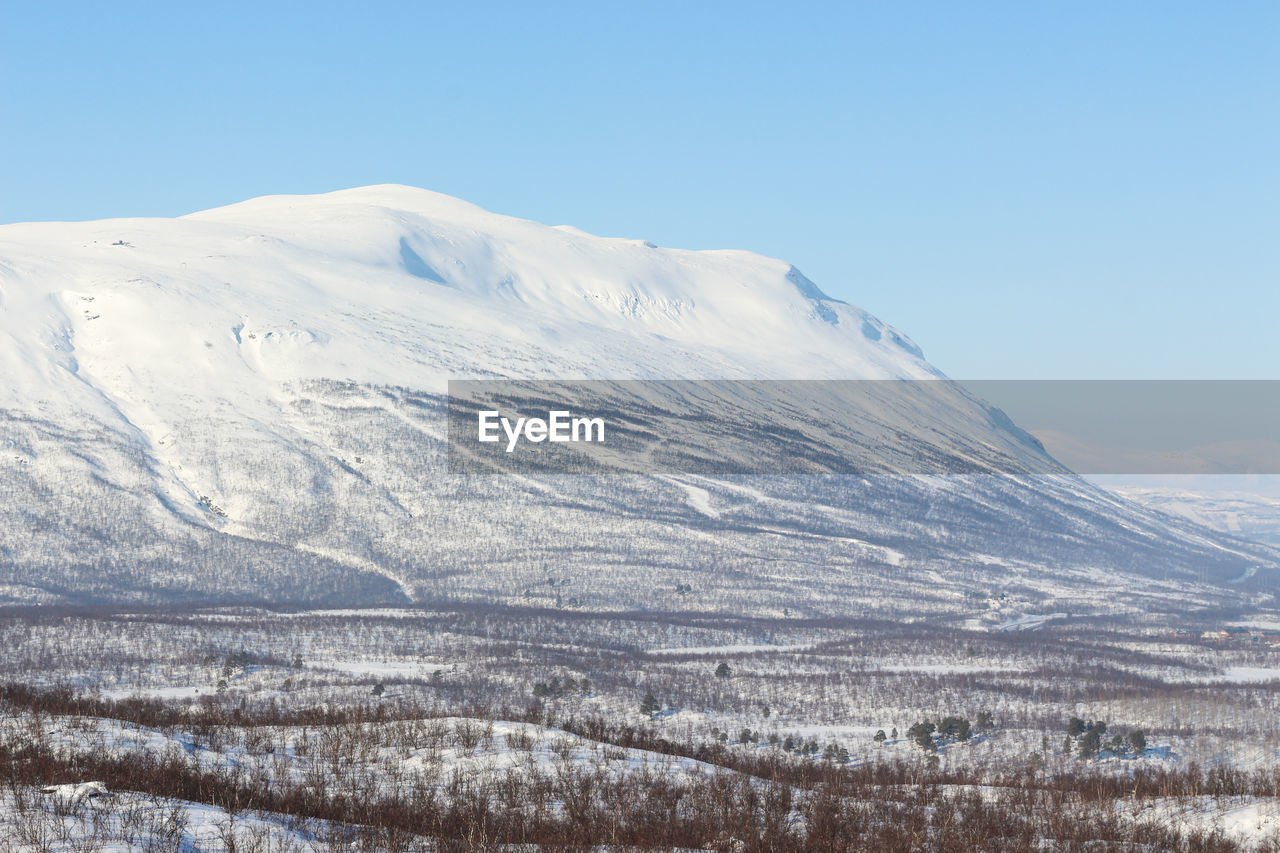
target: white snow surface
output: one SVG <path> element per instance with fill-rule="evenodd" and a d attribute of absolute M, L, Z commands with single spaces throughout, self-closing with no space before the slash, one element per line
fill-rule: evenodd
<path fill-rule="evenodd" d="M 742 251 L 693 251 L 653 248 L 640 241 L 599 237 L 488 212 L 447 195 L 391 184 L 310 196 L 271 196 L 178 218 L 17 224 L 0 227 L 0 342 L 0 407 L 46 414 L 52 408 L 80 407 L 107 423 L 125 420 L 158 444 L 175 419 L 232 409 L 251 419 L 268 420 L 285 403 L 280 388 L 291 381 L 318 378 L 441 390 L 447 378 L 502 376 L 561 378 L 928 378 L 936 375 L 906 338 L 853 306 L 828 298 L 787 263 Z"/>
<path fill-rule="evenodd" d="M 261 600 L 341 607 L 469 596 L 522 600 L 545 582 L 548 553 L 578 578 L 576 588 L 555 594 L 571 606 L 650 606 L 653 591 L 693 581 L 711 593 L 722 571 L 675 579 L 671 566 L 710 566 L 711 556 L 761 580 L 752 600 L 772 609 L 780 588 L 813 598 L 795 579 L 824 573 L 844 590 L 830 599 L 844 608 L 848 585 L 865 576 L 906 580 L 913 567 L 957 566 L 976 545 L 994 554 L 970 583 L 989 589 L 1014 562 L 1056 571 L 1022 607 L 1057 608 L 1059 567 L 1087 559 L 1105 574 L 1117 565 L 1204 566 L 1204 554 L 1227 565 L 1203 576 L 1245 577 L 1256 556 L 1245 544 L 1225 545 L 1075 481 L 999 483 L 913 480 L 854 498 L 823 483 L 742 486 L 686 476 L 637 485 L 626 495 L 527 476 L 502 483 L 443 476 L 447 454 L 441 395 L 448 379 L 941 379 L 910 340 L 854 306 L 828 297 L 788 263 L 743 251 L 685 251 L 502 216 L 437 193 L 393 184 L 308 196 L 272 196 L 176 218 L 0 225 L 0 475 L 12 497 L 0 503 L 0 530 L 14 541 L 0 551 L 0 601 L 53 602 L 69 592 L 92 599 L 139 592 L 156 600 L 217 592 L 232 600 Z M 1039 463 L 1044 455 L 977 402 L 954 393 L 941 407 L 925 394 L 888 413 L 870 405 L 866 423 L 839 438 L 906 456 L 917 453 L 886 426 L 903 413 L 945 452 Z M 966 537 L 963 549 L 950 533 L 973 518 L 1017 517 L 1035 535 L 1039 517 L 1059 518 L 1061 501 L 1083 514 L 1051 537 Z M 575 564 L 585 542 L 598 543 L 627 544 L 627 565 Z M 968 606 L 957 591 L 944 589 L 930 607 Z M 1063 548 L 1091 551 L 1100 538 L 1120 556 L 1063 554 Z M 1157 562 L 1144 552 L 1167 544 Z M 621 517 L 622 500 L 638 513 Z"/>
<path fill-rule="evenodd" d="M 246 521 L 257 500 L 232 471 L 226 449 L 245 448 L 245 454 L 328 446 L 327 422 L 302 415 L 308 381 L 349 383 L 360 392 L 344 403 L 349 411 L 386 404 L 358 397 L 386 387 L 443 394 L 448 379 L 928 378 L 938 376 L 908 339 L 861 310 L 827 297 L 788 263 L 742 251 L 679 251 L 493 214 L 451 196 L 389 184 L 311 196 L 271 196 L 183 217 L 15 224 L 0 227 L 0 408 L 10 422 L 58 424 L 65 436 L 38 447 L 0 438 L 0 462 L 27 467 L 41 482 L 84 481 L 85 470 L 121 492 L 154 494 L 153 523 L 163 529 L 174 512 L 190 523 L 226 517 L 225 532 L 261 539 L 261 526 Z M 87 458 L 72 443 L 105 434 L 139 455 L 131 459 Z M 318 556 L 388 577 L 411 599 L 407 580 L 355 554 L 324 545 Z M 40 594 L 17 586 L 7 596 L 18 600 Z M 409 498 L 396 512 L 422 510 Z M 428 421 L 413 421 L 408 428 L 429 432 Z"/>

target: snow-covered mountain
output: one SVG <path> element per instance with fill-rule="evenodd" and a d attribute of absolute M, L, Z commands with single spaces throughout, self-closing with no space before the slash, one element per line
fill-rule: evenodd
<path fill-rule="evenodd" d="M 441 395 L 449 378 L 931 379 L 940 376 L 909 338 L 851 305 L 829 298 L 790 264 L 745 252 L 675 250 L 492 214 L 454 198 L 402 186 L 378 186 L 316 196 L 263 198 L 178 218 L 0 226 L 0 570 L 9 600 L 165 600 L 201 598 L 363 602 L 473 598 L 540 605 L 809 611 L 920 612 L 970 614 L 987 606 L 1103 610 L 1104 590 L 1133 589 L 1123 606 L 1218 605 L 1268 596 L 1276 553 L 1135 506 L 1071 477 L 732 479 L 645 476 L 476 479 L 447 474 Z M 1030 457 L 1042 453 L 997 418 L 983 440 Z"/>

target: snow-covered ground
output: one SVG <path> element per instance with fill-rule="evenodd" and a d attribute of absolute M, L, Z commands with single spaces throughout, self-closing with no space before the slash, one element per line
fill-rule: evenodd
<path fill-rule="evenodd" d="M 182 752 L 193 769 L 227 770 L 250 777 L 263 774 L 296 785 L 324 784 L 332 793 L 375 786 L 385 794 L 429 780 L 443 794 L 458 778 L 501 785 L 511 774 L 551 777 L 567 768 L 587 769 L 596 782 L 638 774 L 670 784 L 689 778 L 728 773 L 725 769 L 693 760 L 603 744 L 545 726 L 467 718 L 441 718 L 422 721 L 359 726 L 344 734 L 314 727 L 277 727 L 266 731 L 222 732 L 216 744 L 207 736 L 183 731 L 164 732 L 105 719 L 49 716 L 34 729 L 31 719 L 0 717 L 0 741 L 9 744 L 33 738 L 61 752 L 148 756 Z M 98 781 L 58 783 L 47 787 L 11 786 L 0 794 L 0 831 L 7 835 L 6 853 L 85 850 L 128 851 L 180 850 L 195 853 L 225 853 L 248 849 L 298 853 L 329 850 L 356 831 L 317 820 L 156 797 L 128 791 L 112 791 Z M 1280 840 L 1280 798 L 1242 795 L 1201 796 L 1124 798 L 1114 801 L 1114 811 L 1122 820 L 1221 835 L 1250 849 Z M 1001 731 L 942 746 L 944 766 L 975 750 L 996 750 L 1007 756 L 1018 754 L 1009 741 L 1026 740 L 1015 732 Z M 792 734 L 822 742 L 870 740 L 873 727 L 801 726 Z M 934 792 L 949 796 L 972 793 L 993 804 L 1018 796 L 1016 789 L 990 785 L 942 785 Z M 1128 769 L 1167 762 L 1167 750 L 1154 748 L 1142 759 L 1102 758 L 1103 764 L 1120 761 Z M 875 747 L 878 759 L 908 757 L 914 747 L 900 738 Z M 764 744 L 740 747 L 750 752 L 777 748 Z M 558 813 L 564 804 L 552 801 L 542 806 Z M 421 849 L 432 849 L 430 839 L 420 838 Z M 893 798 L 913 796 L 903 788 Z"/>
<path fill-rule="evenodd" d="M 1276 553 L 1129 503 L 1058 470 L 1047 478 L 724 478 L 638 475 L 588 483 L 520 472 L 500 481 L 450 475 L 443 395 L 450 378 L 927 379 L 941 376 L 909 338 L 854 306 L 830 298 L 787 262 L 738 251 L 683 251 L 505 217 L 426 190 L 384 185 L 322 195 L 269 197 L 178 218 L 0 226 L 0 454 L 1 600 L 35 605 L 69 601 L 263 600 L 310 609 L 465 599 L 598 610 L 676 608 L 696 612 L 841 614 L 851 605 L 884 618 L 944 614 L 993 627 L 1037 613 L 1138 613 L 1177 600 L 1188 608 L 1240 603 L 1267 583 Z M 876 459 L 995 456 L 1031 470 L 1050 462 L 1028 439 L 978 400 L 956 393 L 904 404 L 911 423 L 928 424 L 919 446 L 901 441 L 889 408 L 863 403 L 823 433 L 834 458 L 870 446 Z M 719 383 L 715 411 L 752 411 L 759 401 L 742 384 Z M 804 405 L 801 425 L 811 431 L 829 407 Z"/>
<path fill-rule="evenodd" d="M 1280 840 L 1280 798 L 1269 797 L 1265 798 L 1245 796 L 1229 797 L 1202 796 L 1187 798 L 1159 798 L 1131 803 L 1118 803 L 1116 807 L 1119 814 L 1137 820 L 1147 820 L 1184 830 L 1196 830 L 1206 833 L 1220 833 L 1233 840 L 1258 849 L 1267 849 L 1264 845 L 1273 845 Z"/>
<path fill-rule="evenodd" d="M 111 792 L 72 806 L 57 795 L 44 795 L 32 787 L 20 790 L 0 792 L 0 833 L 6 853 L 72 853 L 76 851 L 94 851 L 98 853 L 154 853 L 160 850 L 183 853 L 234 853 L 238 850 L 268 850 L 278 853 L 319 853 L 329 850 L 330 827 L 318 821 L 303 829 L 292 828 L 285 816 L 254 813 L 229 813 L 225 809 L 202 803 L 147 796 L 127 791 Z"/>
<path fill-rule="evenodd" d="M 22 683 L 46 690 L 73 685 L 100 714 L 30 713 L 17 703 L 0 720 L 0 740 L 16 747 L 37 745 L 57 755 L 176 756 L 187 769 L 230 771 L 333 792 L 429 790 L 445 797 L 457 778 L 503 787 L 517 780 L 555 780 L 582 771 L 608 786 L 638 778 L 690 784 L 731 773 L 734 762 L 777 760 L 866 771 L 882 766 L 965 775 L 999 785 L 975 786 L 994 804 L 1018 798 L 1008 779 L 1182 773 L 1192 768 L 1267 779 L 1280 765 L 1280 694 L 1270 676 L 1280 671 L 1280 649 L 1264 643 L 1200 638 L 1213 622 L 1176 635 L 1174 626 L 1121 627 L 1055 619 L 1032 631 L 982 632 L 924 625 L 705 617 L 435 609 L 360 612 L 347 609 L 277 614 L 259 609 L 41 619 L 0 616 L 6 684 Z M 1275 815 L 1269 791 L 1250 798 L 1197 799 L 1204 787 L 1181 799 L 1152 795 L 1114 805 L 1185 829 L 1217 827 L 1252 842 L 1265 838 Z M 685 745 L 699 760 L 589 738 L 572 722 L 592 721 Z M 913 725 L 959 715 L 977 729 L 968 740 L 940 737 L 927 752 L 907 733 Z M 1097 757 L 1082 757 L 1066 726 L 1070 716 L 1108 724 Z M 346 709 L 387 714 L 383 722 L 325 723 L 326 714 Z M 132 701 L 117 705 L 92 703 L 134 696 L 168 701 L 165 712 Z M 91 780 L 61 775 L 37 780 L 42 786 Z M 169 721 L 146 725 L 123 722 L 134 713 Z M 1144 730 L 1143 753 L 1129 751 L 1129 735 Z M 660 710 L 645 714 L 640 701 L 652 692 Z M 1273 621 L 1276 615 L 1259 611 L 1237 621 Z M 1119 755 L 1110 750 L 1114 735 L 1127 745 Z M 476 715 L 477 704 L 509 714 Z M 730 664 L 729 678 L 716 675 L 720 661 Z M 258 722 L 236 726 L 237 712 Z M 308 722 L 288 722 L 289 714 L 306 714 Z M 512 718 L 530 712 L 537 723 Z"/>
<path fill-rule="evenodd" d="M 330 784 L 372 781 L 385 787 L 393 777 L 405 786 L 426 778 L 442 788 L 457 771 L 473 780 L 508 772 L 549 773 L 562 766 L 591 766 L 612 774 L 647 771 L 672 781 L 687 774 L 721 772 L 715 766 L 690 759 L 604 744 L 559 729 L 527 723 L 456 717 L 435 718 L 411 723 L 364 724 L 330 729 L 311 727 L 281 727 L 245 732 L 227 739 L 211 739 L 194 731 L 165 731 L 109 719 L 54 716 L 41 721 L 39 733 L 31 731 L 31 720 L 10 714 L 0 718 L 0 737 L 8 744 L 38 739 L 55 749 L 69 752 L 102 750 L 110 754 L 168 755 L 175 750 L 186 756 L 192 767 L 211 769 L 230 767 L 250 772 L 270 773 L 293 782 L 305 781 L 311 773 L 332 770 L 329 736 L 367 741 L 360 764 L 344 766 Z M 394 766 L 395 775 L 384 772 Z"/>

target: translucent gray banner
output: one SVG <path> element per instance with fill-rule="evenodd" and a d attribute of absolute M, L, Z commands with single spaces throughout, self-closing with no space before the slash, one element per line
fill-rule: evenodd
<path fill-rule="evenodd" d="M 1280 473 L 1280 380 L 1121 380 L 985 381 L 962 382 L 967 390 L 1004 410 L 1014 422 L 1037 437 L 1057 460 L 1078 473 L 1105 475 L 1264 475 Z"/>
<path fill-rule="evenodd" d="M 451 471 L 462 473 L 594 473 L 613 472 L 721 474 L 1064 474 L 1280 474 L 1280 381 L 953 381 L 949 380 L 735 381 L 469 381 L 449 382 L 448 421 Z"/>

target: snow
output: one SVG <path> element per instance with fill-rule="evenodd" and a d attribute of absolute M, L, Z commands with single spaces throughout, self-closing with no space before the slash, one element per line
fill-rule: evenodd
<path fill-rule="evenodd" d="M 402 415 L 404 407 L 387 399 L 404 393 L 443 393 L 450 378 L 933 378 L 938 374 L 903 337 L 856 307 L 828 298 L 786 262 L 746 252 L 665 249 L 502 216 L 438 193 L 390 184 L 312 196 L 272 196 L 173 219 L 121 219 L 74 223 L 22 223 L 0 227 L 0 414 L 20 422 L 57 425 L 58 440 L 9 442 L 1 461 L 18 465 L 48 493 L 63 494 L 62 482 L 100 483 L 137 503 L 145 517 L 128 523 L 170 539 L 186 535 L 192 525 L 270 544 L 390 581 L 404 601 L 419 599 L 416 580 L 341 535 L 280 530 L 263 521 L 273 483 L 257 473 L 272 462 L 281 487 L 310 500 L 314 490 L 335 506 L 355 488 L 380 501 L 365 520 L 374 542 L 389 540 L 396 526 L 434 508 L 441 495 L 389 482 L 391 473 L 417 477 L 443 459 L 422 459 L 413 471 L 381 444 L 374 474 L 335 448 L 334 419 L 301 414 L 314 400 L 308 383 L 355 383 L 347 407 Z M 717 511 L 706 489 L 685 485 L 692 510 L 714 518 Z M 191 585 L 184 566 L 174 578 L 148 578 L 151 585 Z M 435 420 L 412 418 L 412 429 L 429 435 Z M 15 599 L 42 595 L 10 584 Z M 111 449 L 81 445 L 106 437 Z M 865 325 L 883 332 L 873 339 L 862 332 Z"/>
<path fill-rule="evenodd" d="M 797 651 L 803 651 L 813 648 L 813 643 L 771 645 L 765 644 L 732 644 L 716 646 L 688 647 L 673 647 L 653 649 L 647 653 L 654 655 L 732 655 Z"/>
<path fill-rule="evenodd" d="M 1033 630 L 1041 627 L 1052 620 L 1068 618 L 1068 614 L 1063 612 L 1039 615 L 1030 614 L 1022 616 L 1003 622 L 997 626 L 996 630 L 1002 631 L 1021 630 Z"/>
<path fill-rule="evenodd" d="M 213 687 L 206 685 L 187 685 L 183 686 L 156 687 L 146 688 L 133 687 L 102 690 L 99 694 L 105 699 L 124 699 L 137 697 L 146 698 L 171 700 L 175 699 L 196 698 L 203 695 L 212 695 L 214 691 Z"/>
<path fill-rule="evenodd" d="M 1058 591 L 1059 548 L 1129 530 L 1113 565 L 1151 565 L 1140 538 L 1176 540 L 1176 570 L 1221 546 L 1117 502 L 1103 507 L 1080 481 L 1026 484 L 1006 491 L 962 482 L 899 484 L 882 506 L 870 488 L 818 499 L 811 490 L 686 478 L 662 484 L 662 519 L 645 503 L 652 481 L 631 493 L 635 515 L 621 516 L 617 494 L 516 477 L 489 491 L 449 479 L 438 396 L 451 378 L 926 379 L 942 376 L 903 335 L 854 306 L 830 298 L 787 262 L 740 251 L 685 251 L 502 216 L 438 193 L 391 184 L 312 196 L 273 196 L 180 217 L 0 226 L 0 413 L 13 428 L 0 451 L 0 475 L 17 496 L 0 507 L 7 573 L 0 573 L 0 594 L 6 601 L 53 602 L 99 584 L 86 598 L 144 589 L 148 596 L 209 596 L 344 607 L 471 597 L 520 603 L 553 564 L 577 579 L 563 606 L 652 607 L 652 591 L 692 581 L 709 596 L 726 582 L 759 609 L 834 612 L 853 598 L 889 611 L 897 601 L 945 597 L 964 606 L 961 591 L 930 582 L 903 593 L 923 564 L 971 568 L 978 555 L 958 553 L 954 536 L 971 512 L 997 519 L 1014 511 L 1038 541 L 966 537 L 990 557 L 981 581 L 1015 570 L 1017 555 L 1038 549 L 1036 569 L 1055 568 L 1044 598 Z M 1060 512 L 1062 500 L 1088 514 L 1077 531 L 1046 544 L 1036 512 Z M 975 403 L 957 415 L 984 424 L 981 444 L 1004 453 L 1038 455 L 988 423 L 988 412 Z M 965 426 L 921 402 L 931 435 L 967 434 Z M 623 568 L 586 556 L 601 543 L 633 556 Z M 850 434 L 878 447 L 874 412 L 865 431 Z M 1256 554 L 1227 561 L 1239 577 Z M 1266 578 L 1251 578 L 1234 594 L 1243 595 Z M 710 606 L 695 594 L 682 607 Z M 673 577 L 686 566 L 700 577 Z"/>
<path fill-rule="evenodd" d="M 999 672 L 1016 672 L 1021 670 L 1006 665 L 980 664 L 931 663 L 889 665 L 878 667 L 887 672 L 920 673 L 944 675 L 969 674 Z"/>
<path fill-rule="evenodd" d="M 687 504 L 696 511 L 710 518 L 720 518 L 720 512 L 714 508 L 709 492 L 705 489 L 673 478 L 664 477 L 663 479 L 685 491 Z"/>
<path fill-rule="evenodd" d="M 364 660 L 326 660 L 315 663 L 316 668 L 338 670 L 352 674 L 391 678 L 429 678 L 435 671 L 458 665 L 454 664 L 422 662 L 384 662 Z"/>
<path fill-rule="evenodd" d="M 406 749 L 395 739 L 396 723 L 369 725 L 387 738 L 364 761 L 363 770 L 376 776 L 390 765 L 409 772 L 431 770 L 433 778 L 443 783 L 455 769 L 472 776 L 491 775 L 510 770 L 551 769 L 562 763 L 599 765 L 614 775 L 647 767 L 669 778 L 698 774 L 726 772 L 722 768 L 693 759 L 607 745 L 559 729 L 529 723 L 444 716 L 425 722 L 447 737 L 443 746 Z M 138 752 L 159 755 L 177 747 L 193 764 L 206 767 L 274 768 L 296 779 L 315 767 L 318 759 L 303 756 L 295 745 L 316 735 L 305 727 L 279 727 L 271 729 L 274 738 L 286 747 L 267 753 L 234 739 L 218 746 L 205 745 L 192 731 L 165 731 L 109 719 L 73 717 L 54 717 L 45 719 L 43 735 L 50 744 L 69 749 L 100 749 L 119 754 Z M 53 790 L 56 796 L 85 798 L 100 790 L 91 786 L 62 785 Z M 0 733 L 22 731 L 23 719 L 0 716 Z M 452 734 L 469 729 L 474 739 L 468 748 Z"/>
<path fill-rule="evenodd" d="M 29 805 L 18 809 L 12 789 L 0 794 L 0 831 L 6 843 L 3 849 L 17 853 L 32 853 L 92 850 L 104 853 L 148 853 L 155 850 L 172 850 L 187 853 L 227 853 L 247 849 L 265 849 L 306 853 L 318 853 L 331 847 L 317 840 L 313 833 L 289 827 L 292 822 L 280 814 L 240 812 L 234 815 L 216 806 L 197 802 L 151 797 L 128 791 L 108 792 L 98 783 L 81 783 L 55 786 L 60 790 L 100 790 L 101 796 L 75 802 L 64 802 L 60 807 L 40 814 Z M 23 839 L 33 824 L 59 841 L 49 846 Z M 327 826 L 322 820 L 310 822 L 317 829 Z"/>
<path fill-rule="evenodd" d="M 1267 840 L 1274 841 L 1280 834 L 1280 799 L 1274 798 L 1201 796 L 1186 798 L 1159 798 L 1132 805 L 1123 803 L 1117 804 L 1117 811 L 1137 820 L 1146 820 L 1185 831 L 1220 832 L 1231 840 L 1253 845 Z"/>
<path fill-rule="evenodd" d="M 298 384 L 323 379 L 442 392 L 447 378 L 496 376 L 609 378 L 794 377 L 929 378 L 937 372 L 889 334 L 872 341 L 859 331 L 864 323 L 887 328 L 860 310 L 798 284 L 790 264 L 746 252 L 657 249 L 498 215 L 444 195 L 402 186 L 377 186 L 313 196 L 274 196 L 172 219 L 127 219 L 77 223 L 28 223 L 0 227 L 0 408 L 84 427 L 97 424 L 132 438 L 156 460 L 151 486 L 162 501 L 189 509 L 206 493 L 234 519 L 242 514 L 231 488 L 214 491 L 220 473 L 183 441 L 181 424 L 216 422 L 226 443 L 274 432 L 284 441 L 324 440 L 296 422 L 281 431 L 280 414 L 294 403 Z M 136 473 L 100 471 L 121 486 L 137 488 Z M 815 315 L 815 305 L 840 321 L 835 325 Z M 360 558 L 320 551 L 355 564 Z"/>
<path fill-rule="evenodd" d="M 1231 666 L 1226 668 L 1221 675 L 1205 675 L 1197 674 L 1186 676 L 1183 680 L 1191 681 L 1245 683 L 1280 680 L 1280 667 Z"/>
<path fill-rule="evenodd" d="M 937 374 L 889 334 L 874 342 L 860 332 L 863 323 L 881 324 L 861 311 L 794 283 L 790 264 L 745 252 L 656 249 L 493 214 L 448 196 L 402 186 L 379 186 L 313 196 L 273 196 L 174 219 L 19 224 L 0 227 L 0 369 L 9 380 L 0 392 L 0 406 L 13 408 L 80 407 L 113 424 L 141 431 L 158 452 L 178 460 L 158 444 L 191 407 L 233 402 L 240 412 L 262 416 L 286 402 L 280 386 L 301 380 L 323 378 L 395 385 L 415 376 L 417 387 L 438 387 L 450 375 L 593 376 L 602 377 L 704 376 L 926 378 Z M 841 321 L 835 325 L 813 315 L 818 304 Z M 205 389 L 198 401 L 180 391 L 195 382 Z"/>
<path fill-rule="evenodd" d="M 1227 627 L 1238 627 L 1251 630 L 1264 631 L 1280 631 L 1280 621 L 1275 620 L 1255 619 L 1241 621 L 1232 621 L 1226 623 Z"/>
<path fill-rule="evenodd" d="M 73 805 L 89 799 L 104 796 L 109 792 L 103 783 L 96 781 L 61 784 L 44 787 L 39 793 L 49 796 L 63 804 Z"/>

